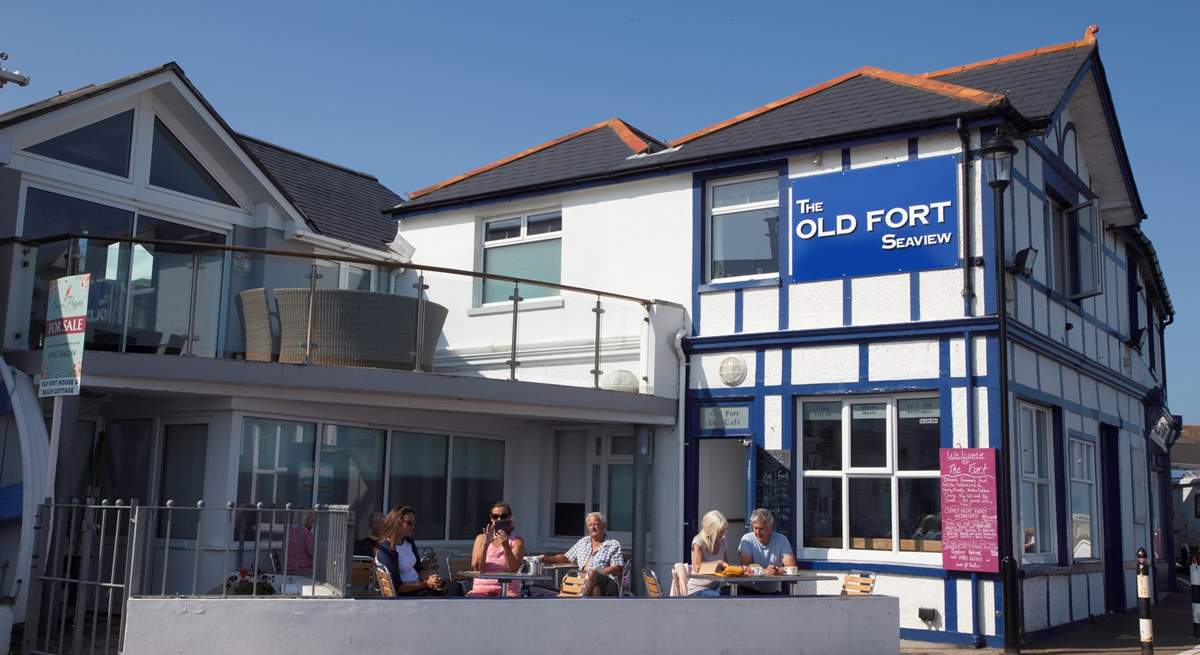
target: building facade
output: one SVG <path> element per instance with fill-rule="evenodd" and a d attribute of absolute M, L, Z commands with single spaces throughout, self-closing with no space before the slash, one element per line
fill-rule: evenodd
<path fill-rule="evenodd" d="M 1152 553 L 1158 590 L 1170 589 L 1173 577 L 1167 454 L 1178 421 L 1167 411 L 1165 330 L 1174 313 L 1153 247 L 1139 227 L 1146 218 L 1124 147 L 1094 34 L 1091 27 L 1080 40 L 916 76 L 867 66 L 673 141 L 660 141 L 614 118 L 409 195 L 394 211 L 401 236 L 437 264 L 579 284 L 599 284 L 688 306 L 686 407 L 676 477 L 683 525 L 674 531 L 675 557 L 685 558 L 702 513 L 719 508 L 730 520 L 731 552 L 754 507 L 770 507 L 805 568 L 827 571 L 867 570 L 877 575 L 877 592 L 899 596 L 903 637 L 966 643 L 1002 644 L 1006 621 L 1018 620 L 1021 632 L 1036 633 L 1135 606 L 1134 559 L 1139 546 Z M 943 568 L 939 450 L 959 447 L 1006 448 L 1011 468 L 1001 476 L 1013 509 L 1013 524 L 1000 528 L 1018 560 L 1020 617 L 1006 617 L 1000 576 Z M 981 148 L 999 128 L 1015 134 L 1017 150 L 1000 218 Z M 996 267 L 1005 269 L 1006 305 L 997 308 Z M 556 234 L 532 229 L 548 212 L 559 220 Z M 999 312 L 1006 316 L 1008 341 L 1003 354 L 998 340 Z M 820 583 L 807 591 L 837 594 L 837 583 Z M 993 237 L 998 219 L 1005 235 L 1003 252 Z M 1008 404 L 1009 426 L 1000 426 L 1000 403 Z M 999 358 L 1008 360 L 1008 379 L 1001 385 Z M 545 306 L 548 323 L 564 308 Z M 475 297 L 484 312 L 493 297 Z"/>

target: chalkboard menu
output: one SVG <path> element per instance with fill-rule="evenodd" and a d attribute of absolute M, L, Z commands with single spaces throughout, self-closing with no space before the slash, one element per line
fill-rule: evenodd
<path fill-rule="evenodd" d="M 941 448 L 940 453 L 943 568 L 949 570 L 984 572 L 999 572 L 999 551 L 997 500 L 996 451 L 989 448 Z"/>
<path fill-rule="evenodd" d="M 774 531 L 790 537 L 792 528 L 792 478 L 790 469 L 791 455 L 790 450 L 768 450 L 756 447 L 756 460 L 755 507 L 767 508 L 774 516 Z"/>

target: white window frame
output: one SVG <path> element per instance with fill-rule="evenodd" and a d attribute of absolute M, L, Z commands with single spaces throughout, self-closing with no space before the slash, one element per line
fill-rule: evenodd
<path fill-rule="evenodd" d="M 1017 528 L 1021 527 L 1020 505 L 1022 488 L 1026 482 L 1037 486 L 1044 485 L 1048 491 L 1048 505 L 1052 515 L 1048 523 L 1052 526 L 1058 526 L 1055 478 L 1055 432 L 1054 415 L 1050 407 L 1023 401 L 1018 401 L 1011 438 L 1013 439 L 1012 450 L 1017 455 L 1013 458 L 1014 474 L 1017 484 L 1010 492 L 1016 497 L 1013 506 L 1015 510 L 1014 521 Z M 1032 475 L 1024 473 L 1021 451 L 1021 413 L 1026 410 L 1033 412 L 1035 424 L 1035 433 L 1032 437 L 1037 441 L 1036 424 L 1039 414 L 1044 416 L 1045 424 L 1045 456 L 1049 459 L 1046 463 L 1047 477 L 1038 477 L 1037 472 L 1037 463 L 1035 459 Z M 1023 531 L 1019 529 L 1013 529 L 1014 552 L 1021 553 L 1022 563 L 1054 563 L 1058 561 L 1057 541 L 1058 529 L 1051 529 L 1048 535 L 1044 535 L 1045 550 L 1033 553 L 1024 552 Z M 1034 520 L 1035 525 L 1040 525 L 1042 516 L 1038 515 Z M 1035 499 L 1034 506 L 1035 512 L 1039 511 Z"/>
<path fill-rule="evenodd" d="M 607 519 L 610 515 L 608 502 L 609 494 L 609 468 L 614 465 L 632 465 L 634 460 L 633 452 L 627 455 L 612 455 L 612 442 L 615 437 L 631 437 L 636 449 L 636 435 L 631 427 L 589 428 L 578 426 L 560 426 L 551 432 L 554 452 L 550 501 L 547 508 L 544 539 L 549 541 L 560 540 L 574 542 L 583 535 L 576 536 L 555 534 L 553 525 L 554 509 L 558 496 L 557 482 L 558 432 L 585 432 L 585 460 L 584 501 L 585 515 L 593 511 L 600 511 Z M 632 531 L 609 530 L 608 535 L 624 544 L 632 543 Z M 598 498 L 593 497 L 593 485 L 597 483 L 594 476 L 593 466 L 599 466 Z M 654 444 L 652 435 L 647 461 L 648 465 L 653 465 Z M 600 455 L 595 454 L 596 440 L 600 441 Z M 580 525 L 581 534 L 584 528 Z"/>
<path fill-rule="evenodd" d="M 942 552 L 900 551 L 900 535 L 897 527 L 900 521 L 899 481 L 903 479 L 941 479 L 940 470 L 899 470 L 894 457 L 899 437 L 898 404 L 901 399 L 941 399 L 938 391 L 880 395 L 814 396 L 800 397 L 795 400 L 795 438 L 798 450 L 803 453 L 803 403 L 842 402 L 842 429 L 841 452 L 843 468 L 839 470 L 805 470 L 802 456 L 797 463 L 801 473 L 797 477 L 794 494 L 797 499 L 797 527 L 798 555 L 804 559 L 856 560 L 874 562 L 901 562 L 917 564 L 942 565 Z M 890 482 L 892 545 L 890 550 L 872 550 L 851 548 L 850 521 L 850 480 L 855 478 L 870 479 L 888 478 Z M 842 548 L 804 547 L 804 480 L 813 478 L 841 479 Z M 879 468 L 850 468 L 850 421 L 852 404 L 887 403 L 887 466 Z M 939 416 L 939 421 L 951 420 L 946 416 Z"/>
<path fill-rule="evenodd" d="M 1071 436 L 1068 440 L 1068 457 L 1072 465 L 1069 467 L 1068 476 L 1070 486 L 1066 491 L 1069 504 L 1074 501 L 1073 487 L 1075 483 L 1086 484 L 1090 487 L 1091 511 L 1089 516 L 1092 553 L 1090 557 L 1076 558 L 1074 552 L 1073 524 L 1075 511 L 1074 506 L 1070 507 L 1072 523 L 1068 528 L 1070 541 L 1069 550 L 1071 561 L 1095 561 L 1100 559 L 1100 534 L 1097 514 L 1099 511 L 1097 455 L 1095 442 Z M 1090 450 L 1090 465 L 1087 471 L 1091 477 L 1085 478 L 1076 477 L 1073 462 L 1074 454 L 1072 450 L 1077 445 L 1084 449 Z"/>
<path fill-rule="evenodd" d="M 1091 199 L 1072 205 L 1059 202 L 1054 195 L 1048 195 L 1051 217 L 1051 231 L 1046 237 L 1050 245 L 1052 264 L 1049 273 L 1048 286 L 1056 292 L 1072 300 L 1076 301 L 1103 294 L 1105 286 L 1103 243 L 1103 223 L 1098 200 Z M 1092 244 L 1091 275 L 1095 282 L 1094 288 L 1076 290 L 1074 278 L 1081 273 L 1083 262 L 1079 261 L 1078 248 L 1083 237 L 1072 229 L 1072 221 L 1078 221 L 1077 214 L 1085 208 L 1090 208 L 1092 220 L 1089 228 L 1093 235 Z"/>
<path fill-rule="evenodd" d="M 749 203 L 718 208 L 714 208 L 714 192 L 717 187 L 732 184 L 764 180 L 779 180 L 778 171 L 768 173 L 759 173 L 735 177 L 717 179 L 708 181 L 705 186 L 705 208 L 704 231 L 705 240 L 704 265 L 704 280 L 710 283 L 724 283 L 779 278 L 779 271 L 768 273 L 736 276 L 714 277 L 712 270 L 712 250 L 713 246 L 712 235 L 712 218 L 718 216 L 772 208 L 778 210 L 780 203 L 778 192 L 775 200 Z M 785 248 L 786 238 L 785 217 L 781 211 L 777 218 L 779 229 L 780 249 Z"/>
<path fill-rule="evenodd" d="M 546 207 L 518 213 L 511 213 L 482 219 L 480 225 L 479 242 L 480 246 L 478 268 L 479 272 L 485 272 L 487 250 L 495 248 L 519 244 L 562 239 L 563 231 L 561 224 L 562 220 L 562 207 Z M 559 213 L 560 226 L 558 230 L 542 234 L 528 235 L 529 216 L 537 216 L 553 213 Z M 520 219 L 520 234 L 515 237 L 488 241 L 486 236 L 489 224 Z M 483 302 L 483 279 L 476 284 L 474 307 L 495 307 L 510 304 L 510 300 L 495 301 L 487 303 Z M 534 301 L 561 297 L 561 293 L 553 295 L 529 300 Z M 560 258 L 560 282 L 562 264 Z"/>

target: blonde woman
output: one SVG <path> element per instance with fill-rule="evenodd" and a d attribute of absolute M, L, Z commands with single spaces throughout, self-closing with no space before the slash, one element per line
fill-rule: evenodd
<path fill-rule="evenodd" d="M 692 539 L 692 566 L 694 571 L 704 562 L 718 561 L 717 570 L 722 570 L 727 564 L 724 560 L 728 523 L 726 519 L 719 511 L 713 510 L 702 516 L 700 532 Z M 705 597 L 715 597 L 720 595 L 716 581 L 703 580 L 692 577 L 688 579 L 687 592 L 688 596 Z"/>

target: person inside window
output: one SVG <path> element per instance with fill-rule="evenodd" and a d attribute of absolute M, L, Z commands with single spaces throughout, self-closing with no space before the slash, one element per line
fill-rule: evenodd
<path fill-rule="evenodd" d="M 491 507 L 489 522 L 475 539 L 472 551 L 471 564 L 473 570 L 481 572 L 500 572 L 515 573 L 520 569 L 524 552 L 524 539 L 516 534 L 511 505 L 500 500 Z M 471 591 L 467 595 L 473 597 L 482 597 L 499 596 L 501 589 L 499 581 L 495 579 L 477 578 L 473 582 Z M 519 581 L 514 581 L 509 587 L 509 597 L 516 597 L 520 595 L 521 585 Z"/>
<path fill-rule="evenodd" d="M 717 562 L 717 572 L 723 570 L 727 564 L 724 560 L 728 522 L 721 512 L 713 510 L 702 516 L 700 532 L 692 539 L 692 572 L 697 571 L 703 562 Z M 687 586 L 687 595 L 699 597 L 715 597 L 727 592 L 720 589 L 716 581 L 698 579 L 690 576 Z"/>
<path fill-rule="evenodd" d="M 751 524 L 752 532 L 744 534 L 739 543 L 739 557 L 743 566 L 758 565 L 768 575 L 778 575 L 783 573 L 783 567 L 796 567 L 796 561 L 792 547 L 786 536 L 773 532 L 774 520 L 773 514 L 765 508 L 756 508 L 751 515 Z M 739 591 L 754 594 L 766 594 L 777 595 L 782 593 L 780 582 L 762 582 L 749 585 L 743 585 Z"/>
<path fill-rule="evenodd" d="M 429 597 L 462 596 L 462 587 L 456 582 L 443 580 L 435 571 L 425 571 L 418 555 L 418 549 L 411 536 L 415 528 L 416 519 L 415 512 L 409 506 L 401 506 L 392 509 L 384 519 L 375 555 L 376 563 L 387 570 L 397 597 Z"/>
<path fill-rule="evenodd" d="M 292 526 L 288 534 L 286 571 L 290 574 L 312 577 L 313 572 L 313 556 L 315 548 L 315 538 L 313 532 L 313 528 L 315 524 L 315 512 L 309 511 L 304 513 L 301 524 Z"/>
<path fill-rule="evenodd" d="M 583 537 L 565 553 L 546 556 L 543 561 L 553 564 L 572 563 L 579 567 L 580 572 L 586 576 L 584 595 L 601 596 L 618 596 L 620 592 L 620 584 L 616 577 L 622 575 L 624 560 L 619 541 L 607 538 L 605 517 L 599 512 L 592 512 L 585 517 L 587 536 Z"/>
<path fill-rule="evenodd" d="M 384 513 L 378 512 L 373 512 L 369 518 L 369 534 L 355 542 L 354 551 L 354 556 L 373 556 L 381 537 L 381 533 L 385 517 Z"/>

